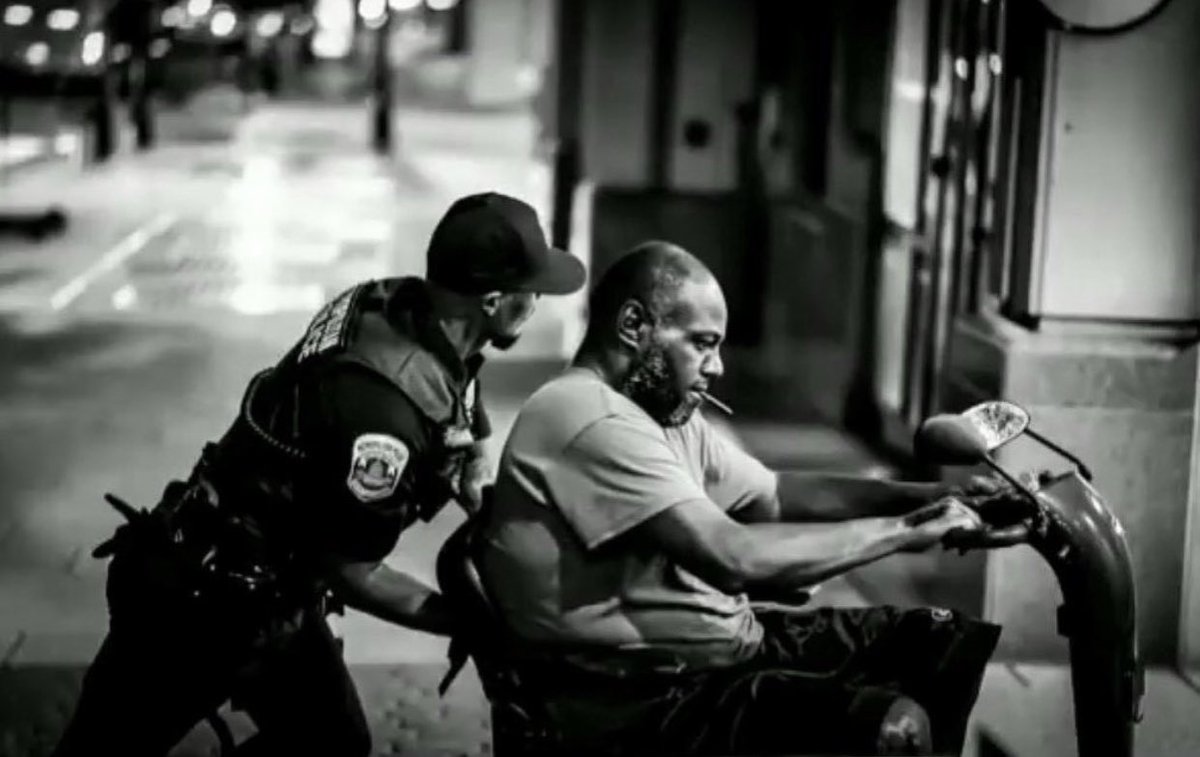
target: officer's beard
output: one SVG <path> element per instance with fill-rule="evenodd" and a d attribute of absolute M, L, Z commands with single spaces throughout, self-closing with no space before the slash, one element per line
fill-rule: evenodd
<path fill-rule="evenodd" d="M 646 411 L 654 420 L 664 427 L 674 427 L 683 425 L 689 420 L 697 405 L 679 386 L 677 373 L 667 358 L 665 350 L 661 345 L 652 344 L 635 358 L 629 370 L 620 383 L 618 389 Z"/>

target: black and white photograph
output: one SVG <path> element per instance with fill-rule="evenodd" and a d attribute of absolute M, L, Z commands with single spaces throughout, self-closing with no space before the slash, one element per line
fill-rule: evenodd
<path fill-rule="evenodd" d="M 751 757 L 909 755 L 968 757 L 1180 757 L 1200 754 L 1200 0 L 0 0 L 0 757 Z"/>

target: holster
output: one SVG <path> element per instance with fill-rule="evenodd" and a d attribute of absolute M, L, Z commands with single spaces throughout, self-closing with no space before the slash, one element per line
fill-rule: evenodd
<path fill-rule="evenodd" d="M 253 616 L 270 616 L 321 601 L 321 589 L 297 569 L 295 557 L 287 548 L 266 537 L 252 517 L 222 500 L 211 477 L 206 453 L 187 481 L 170 481 L 158 503 L 149 511 L 138 509 L 108 493 L 105 498 L 127 519 L 112 537 L 93 551 L 95 557 L 115 556 L 115 561 L 138 567 L 120 571 L 124 577 L 163 598 L 186 597 L 188 602 L 214 604 Z"/>

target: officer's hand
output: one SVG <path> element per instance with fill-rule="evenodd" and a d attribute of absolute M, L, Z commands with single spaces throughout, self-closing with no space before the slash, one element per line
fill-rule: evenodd
<path fill-rule="evenodd" d="M 464 464 L 460 473 L 457 489 L 456 500 L 469 516 L 479 512 L 483 504 L 485 487 L 491 483 L 491 468 L 482 447 L 477 446 L 472 455 Z"/>
<path fill-rule="evenodd" d="M 455 499 L 469 516 L 478 513 L 482 507 L 485 482 L 481 479 L 473 479 L 467 480 L 464 475 L 464 480 L 460 481 L 458 494 Z"/>
<path fill-rule="evenodd" d="M 984 529 L 984 524 L 979 514 L 955 497 L 944 497 L 909 514 L 902 519 L 906 531 L 904 551 L 913 552 L 921 552 L 941 543 L 947 534 L 952 531 L 976 531 Z"/>

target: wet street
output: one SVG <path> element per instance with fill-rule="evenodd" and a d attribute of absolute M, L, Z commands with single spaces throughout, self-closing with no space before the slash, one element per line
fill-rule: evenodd
<path fill-rule="evenodd" d="M 544 214 L 550 195 L 546 168 L 534 160 L 534 122 L 524 112 L 476 115 L 404 110 L 396 120 L 401 146 L 392 160 L 375 158 L 366 146 L 366 110 L 353 107 L 281 105 L 261 107 L 229 123 L 228 140 L 168 143 L 144 156 L 124 152 L 109 165 L 82 172 L 68 164 L 42 166 L 7 180 L 0 188 L 0 206 L 9 211 L 58 204 L 70 214 L 67 234 L 38 243 L 12 238 L 0 239 L 0 545 L 0 652 L 5 670 L 77 669 L 89 662 L 107 625 L 103 596 L 104 563 L 91 558 L 90 550 L 110 533 L 120 518 L 101 498 L 108 491 L 141 505 L 152 505 L 168 478 L 186 475 L 203 443 L 222 433 L 234 414 L 247 378 L 286 351 L 320 303 L 362 278 L 423 273 L 425 244 L 436 220 L 455 197 L 482 189 L 499 189 L 526 199 Z M 574 339 L 581 303 L 577 297 L 544 301 L 522 344 L 489 366 L 483 380 L 498 443 L 506 433 L 519 399 L 560 364 Z M 355 666 L 402 663 L 442 665 L 445 648 L 440 641 L 350 613 L 341 624 L 349 660 Z M 391 562 L 432 580 L 435 547 L 462 517 L 448 508 L 437 520 L 406 532 Z M 16 753 L 37 737 L 26 724 L 0 741 L 0 754 Z M 472 697 L 470 682 L 456 688 Z"/>

